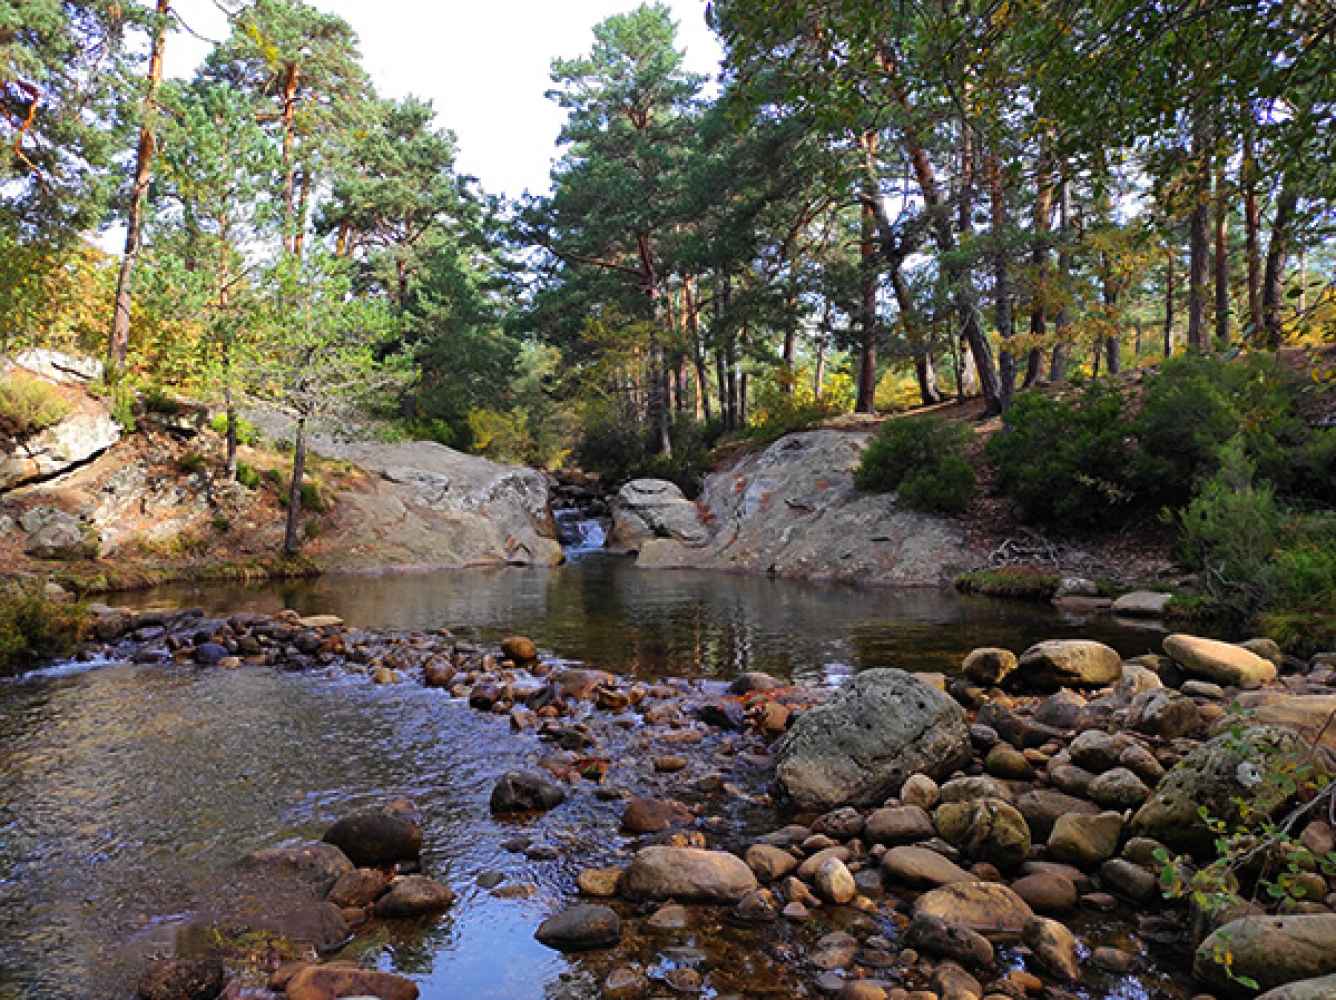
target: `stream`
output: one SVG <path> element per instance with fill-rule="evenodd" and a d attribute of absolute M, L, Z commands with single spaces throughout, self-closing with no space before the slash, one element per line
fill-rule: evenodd
<path fill-rule="evenodd" d="M 489 716 L 415 683 L 378 687 L 337 671 L 306 673 L 68 662 L 0 683 L 0 998 L 128 997 L 141 963 L 224 888 L 242 854 L 292 839 L 315 839 L 340 815 L 402 794 L 416 800 L 424 815 L 424 869 L 454 886 L 461 898 L 443 918 L 360 937 L 355 947 L 385 969 L 414 977 L 428 1000 L 581 996 L 585 966 L 538 945 L 531 936 L 538 923 L 572 895 L 577 871 L 594 863 L 624 861 L 627 839 L 612 835 L 621 805 L 578 793 L 562 808 L 524 824 L 523 835 L 561 847 L 558 860 L 535 861 L 506 849 L 516 826 L 488 815 L 487 795 L 500 772 L 532 764 L 540 749 L 532 736 L 512 736 L 505 718 Z M 970 598 L 942 591 L 869 591 L 685 571 L 645 572 L 624 559 L 578 551 L 568 565 L 554 569 L 507 568 L 274 583 L 258 587 L 176 586 L 117 598 L 129 606 L 198 606 L 209 612 L 281 609 L 336 614 L 355 626 L 450 630 L 486 642 L 508 633 L 529 634 L 549 656 L 648 679 L 674 677 L 719 682 L 747 669 L 831 685 L 863 667 L 886 665 L 921 671 L 952 671 L 973 646 L 998 645 L 1018 650 L 1040 639 L 1079 636 L 1105 641 L 1129 657 L 1158 647 L 1159 633 L 1102 618 L 1067 618 L 1046 607 Z M 724 931 L 695 943 L 764 987 L 767 964 Z M 740 808 L 727 818 L 734 841 L 779 820 L 770 810 Z M 477 876 L 493 870 L 526 889 L 515 898 L 501 898 L 476 886 Z M 675 794 L 672 777 L 648 778 L 667 794 Z M 1106 996 L 1154 996 L 1132 986 Z"/>

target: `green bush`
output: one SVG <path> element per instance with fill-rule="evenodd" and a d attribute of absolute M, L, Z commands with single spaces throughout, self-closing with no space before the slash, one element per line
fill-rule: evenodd
<path fill-rule="evenodd" d="M 236 435 L 238 444 L 245 446 L 254 446 L 258 440 L 258 431 L 254 424 L 242 417 L 237 416 Z M 226 413 L 218 413 L 210 421 L 210 426 L 217 434 L 224 435 L 227 429 L 227 418 Z"/>
<path fill-rule="evenodd" d="M 318 513 L 325 513 L 330 509 L 331 503 L 322 486 L 317 482 L 308 478 L 303 480 L 301 487 L 301 507 L 303 512 Z M 290 480 L 281 480 L 278 501 L 281 507 L 285 508 L 289 505 L 290 485 Z"/>
<path fill-rule="evenodd" d="M 974 496 L 976 485 L 974 470 L 963 452 L 972 437 L 967 426 L 936 417 L 894 419 L 886 422 L 864 452 L 854 476 L 856 488 L 871 492 L 897 491 L 900 502 L 910 509 L 950 513 L 963 513 Z"/>
<path fill-rule="evenodd" d="M 17 373 L 0 378 L 0 431 L 13 438 L 22 438 L 39 432 L 57 424 L 71 413 L 72 407 L 51 384 L 37 378 Z"/>
<path fill-rule="evenodd" d="M 1091 381 L 1071 400 L 1060 400 L 1034 391 L 1018 395 L 1006 415 L 1004 429 L 988 441 L 987 454 L 996 469 L 997 490 L 1014 500 L 1025 518 L 1068 529 L 1087 529 L 1111 526 L 1137 507 L 1138 498 L 1131 469 L 1133 450 L 1122 395 L 1116 387 Z"/>
<path fill-rule="evenodd" d="M 690 498 L 698 497 L 712 462 L 712 450 L 721 435 L 721 426 L 715 422 L 703 423 L 684 417 L 675 420 L 670 429 L 671 455 L 652 454 L 644 432 L 635 425 L 602 418 L 588 422 L 572 453 L 574 461 L 580 469 L 598 474 L 604 483 L 613 486 L 638 478 L 656 478 L 674 482 Z"/>
<path fill-rule="evenodd" d="M 1264 627 L 1283 624 L 1287 646 L 1319 646 L 1332 640 L 1336 622 L 1336 514 L 1330 512 L 1311 513 L 1288 510 L 1279 503 L 1271 483 L 1256 479 L 1256 468 L 1240 434 L 1220 450 L 1218 471 L 1203 484 L 1198 494 L 1177 517 L 1184 561 L 1201 572 L 1203 587 L 1216 608 L 1229 614 L 1236 622 L 1260 621 Z M 1306 619 L 1311 627 L 1306 635 L 1292 625 Z"/>
<path fill-rule="evenodd" d="M 0 673 L 10 673 L 35 666 L 38 660 L 69 656 L 83 636 L 87 621 L 86 612 L 82 605 L 56 602 L 47 597 L 41 584 L 12 584 L 0 588 Z"/>
<path fill-rule="evenodd" d="M 244 462 L 237 462 L 236 481 L 249 489 L 253 490 L 259 487 L 262 481 L 261 475 L 255 468 Z"/>
<path fill-rule="evenodd" d="M 1285 495 L 1302 486 L 1294 458 L 1313 436 L 1296 408 L 1297 388 L 1294 379 L 1271 355 L 1255 354 L 1232 361 L 1192 353 L 1166 361 L 1160 371 L 1148 380 L 1141 410 L 1132 427 L 1139 445 L 1134 472 L 1147 503 L 1181 506 L 1193 495 L 1194 487 L 1218 469 L 1220 448 L 1238 434 L 1259 473 Z M 1324 461 L 1320 452 L 1313 455 L 1314 461 Z"/>
<path fill-rule="evenodd" d="M 145 412 L 171 416 L 180 415 L 184 408 L 182 403 L 163 388 L 155 385 L 150 387 L 143 392 L 142 397 Z"/>

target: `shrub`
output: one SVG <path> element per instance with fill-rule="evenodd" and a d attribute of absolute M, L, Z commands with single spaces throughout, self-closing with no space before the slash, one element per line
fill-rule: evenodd
<path fill-rule="evenodd" d="M 47 597 L 41 584 L 11 584 L 0 589 L 0 673 L 10 673 L 35 665 L 33 661 L 71 655 L 83 635 L 88 620 L 83 605 L 56 602 Z"/>
<path fill-rule="evenodd" d="M 255 468 L 244 462 L 237 462 L 236 477 L 236 481 L 249 489 L 253 490 L 259 487 L 262 481 L 261 475 Z"/>
<path fill-rule="evenodd" d="M 1016 502 L 1025 518 L 1069 529 L 1085 529 L 1110 526 L 1134 510 L 1138 499 L 1131 471 L 1132 448 L 1127 432 L 1123 398 L 1116 387 L 1091 381 L 1071 400 L 1060 400 L 1033 391 L 1019 395 L 1007 412 L 1004 429 L 988 441 L 987 454 L 997 470 L 996 488 Z"/>
<path fill-rule="evenodd" d="M 41 379 L 17 373 L 0 378 L 0 431 L 14 438 L 22 438 L 54 426 L 70 414 L 72 407 L 54 387 Z"/>
<path fill-rule="evenodd" d="M 207 466 L 206 458 L 195 452 L 189 452 L 177 459 L 177 469 L 183 474 L 189 475 L 203 472 Z"/>
<path fill-rule="evenodd" d="M 142 395 L 143 404 L 146 412 L 170 416 L 174 416 L 180 414 L 184 408 L 182 403 L 160 386 L 150 386 Z"/>
<path fill-rule="evenodd" d="M 1300 477 L 1293 471 L 1296 450 L 1306 445 L 1311 433 L 1296 408 L 1297 392 L 1294 380 L 1271 355 L 1257 354 L 1230 361 L 1193 353 L 1166 361 L 1160 372 L 1148 380 L 1141 410 L 1132 427 L 1140 446 L 1135 463 L 1135 475 L 1148 502 L 1180 506 L 1192 496 L 1194 486 L 1218 470 L 1220 448 L 1232 438 L 1241 434 L 1245 451 L 1263 477 L 1270 480 L 1283 493 L 1291 492 Z"/>
<path fill-rule="evenodd" d="M 638 470 L 644 467 L 650 455 L 644 433 L 635 422 L 599 418 L 587 423 L 573 453 L 576 462 L 584 471 L 597 473 L 609 485 L 619 484 L 633 478 Z"/>
<path fill-rule="evenodd" d="M 843 408 L 828 396 L 821 400 L 805 399 L 801 395 L 788 396 L 780 395 L 763 410 L 759 410 L 757 418 L 742 431 L 742 436 L 750 440 L 764 444 L 769 444 L 788 434 L 810 429 L 826 420 L 843 412 Z"/>
<path fill-rule="evenodd" d="M 258 439 L 258 431 L 254 424 L 242 417 L 238 416 L 236 424 L 236 434 L 238 445 L 254 446 Z M 227 418 L 226 413 L 218 413 L 211 419 L 210 426 L 215 432 L 221 435 L 226 434 L 227 426 Z"/>
<path fill-rule="evenodd" d="M 712 463 L 712 449 L 721 436 L 721 426 L 715 422 L 703 423 L 685 417 L 675 420 L 670 429 L 671 455 L 652 454 L 645 434 L 633 423 L 622 424 L 610 419 L 598 418 L 587 424 L 572 454 L 577 465 L 587 472 L 597 473 L 606 485 L 613 486 L 638 478 L 657 478 L 674 482 L 690 499 L 698 496 Z"/>
<path fill-rule="evenodd" d="M 864 452 L 854 478 L 858 489 L 873 492 L 899 491 L 899 500 L 910 509 L 958 514 L 967 508 L 975 493 L 976 483 L 973 467 L 963 453 L 972 435 L 965 425 L 935 417 L 922 417 L 915 419 L 896 419 L 886 422 Z"/>

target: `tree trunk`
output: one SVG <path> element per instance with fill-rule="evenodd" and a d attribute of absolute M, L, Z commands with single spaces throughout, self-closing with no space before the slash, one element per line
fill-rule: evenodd
<path fill-rule="evenodd" d="M 156 144 L 153 128 L 153 110 L 162 76 L 166 29 L 171 5 L 170 0 L 157 0 L 154 29 L 146 78 L 147 85 L 137 148 L 134 177 L 128 209 L 124 249 L 118 275 L 113 314 L 113 322 L 108 344 L 106 366 L 108 378 L 114 380 L 124 368 L 127 359 L 131 325 L 133 273 L 140 247 L 143 206 L 151 178 L 152 162 Z"/>
<path fill-rule="evenodd" d="M 1001 342 L 999 356 L 999 404 L 1004 413 L 1010 405 L 1015 385 L 1015 360 L 1011 348 L 1011 339 L 1014 333 L 1014 328 L 1009 267 L 1009 253 L 1007 247 L 1008 212 L 1000 162 L 994 152 L 988 155 L 988 172 L 993 248 L 995 322 Z"/>
<path fill-rule="evenodd" d="M 1244 199 L 1244 216 L 1246 240 L 1247 272 L 1247 288 L 1249 315 L 1249 340 L 1260 341 L 1263 329 L 1261 240 L 1261 216 L 1257 192 L 1256 164 L 1254 147 L 1252 109 L 1249 105 L 1249 119 L 1244 132 L 1244 151 L 1240 167 L 1240 176 Z"/>
<path fill-rule="evenodd" d="M 1033 293 L 1029 323 L 1030 334 L 1036 345 L 1030 349 L 1023 387 L 1028 388 L 1038 381 L 1042 373 L 1043 361 L 1042 344 L 1047 332 L 1045 299 L 1049 277 L 1050 250 L 1048 245 L 1052 222 L 1053 200 L 1051 160 L 1045 147 L 1039 158 L 1036 171 L 1037 185 L 1033 216 L 1031 261 L 1033 266 L 1035 287 Z"/>
<path fill-rule="evenodd" d="M 1210 188 L 1210 172 L 1207 159 L 1206 115 L 1199 107 L 1194 113 L 1191 144 L 1191 156 L 1193 208 L 1190 218 L 1189 253 L 1188 325 L 1187 338 L 1189 350 L 1200 352 L 1206 349 L 1205 316 L 1206 282 L 1208 259 Z"/>
<path fill-rule="evenodd" d="M 1215 302 L 1215 334 L 1218 348 L 1224 347 L 1230 340 L 1229 262 L 1228 249 L 1228 202 L 1223 159 L 1218 164 L 1215 180 L 1214 254 L 1215 274 L 1214 298 Z"/>
<path fill-rule="evenodd" d="M 296 228 L 293 237 L 293 255 L 300 260 L 303 256 L 308 217 L 311 179 L 309 167 L 302 170 L 295 224 Z"/>
<path fill-rule="evenodd" d="M 927 211 L 933 218 L 933 232 L 938 248 L 946 259 L 945 275 L 951 287 L 952 298 L 959 316 L 961 332 L 971 351 L 989 413 L 1000 413 L 999 381 L 991 350 L 980 326 L 971 268 L 956 255 L 957 241 L 949 213 L 940 193 L 932 165 L 925 148 L 912 124 L 904 124 L 902 131 L 906 150 Z M 906 122 L 912 122 L 913 117 L 908 95 L 898 78 L 898 70 L 892 53 L 884 48 L 879 54 L 882 67 L 888 75 L 893 94 L 906 113 Z M 968 223 L 969 212 L 962 203 L 960 219 Z M 970 200 L 968 182 L 962 192 L 962 202 Z M 960 235 L 968 235 L 963 227 Z"/>
<path fill-rule="evenodd" d="M 283 205 L 283 244 L 286 252 L 295 253 L 294 209 L 296 167 L 294 155 L 296 98 L 300 79 L 300 69 L 296 63 L 290 63 L 286 66 L 283 87 L 283 103 L 281 119 L 283 125 L 282 148 L 282 159 L 284 174 Z"/>
<path fill-rule="evenodd" d="M 1283 183 L 1278 198 L 1266 260 L 1263 284 L 1263 322 L 1266 346 L 1271 350 L 1279 350 L 1283 342 L 1283 326 L 1281 316 L 1281 309 L 1284 293 L 1284 274 L 1291 236 L 1290 230 L 1298 201 L 1298 190 L 1287 178 Z"/>
<path fill-rule="evenodd" d="M 926 406 L 938 404 L 943 400 L 937 384 L 937 378 L 927 335 L 903 274 L 902 260 L 898 259 L 893 262 L 890 274 L 892 287 L 900 313 L 901 324 L 905 329 L 906 339 L 913 345 L 915 371 L 922 403 Z"/>
<path fill-rule="evenodd" d="M 696 404 L 698 416 L 708 423 L 711 419 L 711 407 L 706 359 L 700 331 L 699 304 L 693 289 L 693 277 L 687 276 L 684 280 L 684 306 L 687 327 L 692 349 L 692 358 L 696 372 L 697 386 Z"/>
<path fill-rule="evenodd" d="M 823 395 L 827 346 L 831 336 L 831 307 L 828 299 L 824 307 L 820 333 L 816 345 L 816 354 L 814 367 L 813 386 L 814 397 L 817 401 L 821 400 Z"/>
<path fill-rule="evenodd" d="M 871 181 L 876 150 L 876 133 L 865 132 L 860 143 L 864 158 L 863 203 L 861 213 L 861 238 L 860 242 L 861 276 L 860 324 L 862 335 L 855 412 L 871 414 L 875 412 L 877 331 L 876 260 L 875 240 L 876 236 L 876 217 L 872 201 L 879 195 Z"/>
<path fill-rule="evenodd" d="M 1068 349 L 1066 341 L 1070 320 L 1068 305 L 1065 296 L 1055 319 L 1055 340 L 1050 361 L 1050 375 L 1053 382 L 1062 382 L 1066 376 Z M 1061 242 L 1058 255 L 1058 271 L 1065 284 L 1070 275 L 1071 263 L 1069 230 L 1071 209 L 1070 186 L 1065 176 L 1059 181 L 1059 212 L 1061 231 Z"/>
<path fill-rule="evenodd" d="M 656 453 L 668 456 L 672 453 L 669 411 L 667 401 L 667 374 L 665 358 L 658 327 L 660 319 L 660 289 L 649 234 L 639 232 L 636 237 L 639 256 L 642 289 L 650 302 L 648 400 L 648 418 L 654 433 Z"/>
<path fill-rule="evenodd" d="M 1174 249 L 1171 245 L 1168 249 L 1166 265 L 1166 288 L 1163 333 L 1163 355 L 1166 359 L 1173 354 L 1173 329 L 1175 318 L 1175 256 Z"/>
<path fill-rule="evenodd" d="M 306 449 L 305 434 L 306 416 L 299 416 L 296 423 L 295 443 L 283 551 L 285 557 L 294 557 L 300 549 L 300 521 L 302 509 L 302 488 L 304 476 Z"/>

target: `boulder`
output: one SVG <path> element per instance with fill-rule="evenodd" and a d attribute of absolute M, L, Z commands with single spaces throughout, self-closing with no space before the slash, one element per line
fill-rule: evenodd
<path fill-rule="evenodd" d="M 853 876 L 842 860 L 836 857 L 829 857 L 817 868 L 813 881 L 817 894 L 828 903 L 843 904 L 852 900 L 857 891 Z"/>
<path fill-rule="evenodd" d="M 924 913 L 917 913 L 905 931 L 905 944 L 921 953 L 940 958 L 948 958 L 968 965 L 987 966 L 992 963 L 994 955 L 993 945 L 984 936 L 963 925 L 951 924 L 937 917 Z"/>
<path fill-rule="evenodd" d="M 0 492 L 33 480 L 46 478 L 63 472 L 98 455 L 116 443 L 121 438 L 121 428 L 102 404 L 86 400 L 56 424 L 29 437 L 19 446 L 0 452 Z"/>
<path fill-rule="evenodd" d="M 1113 614 L 1131 617 L 1162 617 L 1174 595 L 1168 593 L 1139 590 L 1123 594 L 1114 601 L 1112 608 Z"/>
<path fill-rule="evenodd" d="M 1075 938 L 1067 927 L 1053 919 L 1036 916 L 1026 921 L 1022 931 L 1022 939 L 1043 968 L 1052 975 L 1067 982 L 1075 982 L 1081 977 Z"/>
<path fill-rule="evenodd" d="M 1072 879 L 1056 871 L 1037 871 L 1015 881 L 1011 887 L 1033 910 L 1042 913 L 1063 913 L 1075 909 L 1078 901 L 1078 891 Z"/>
<path fill-rule="evenodd" d="M 938 887 L 955 883 L 974 881 L 975 877 L 939 853 L 926 847 L 908 846 L 897 846 L 886 851 L 880 863 L 884 878 L 890 883 L 902 883 L 915 887 Z"/>
<path fill-rule="evenodd" d="M 1336 996 L 1336 974 L 1289 983 L 1266 992 L 1255 999 L 1257 1000 L 1330 1000 Z"/>
<path fill-rule="evenodd" d="M 612 504 L 612 528 L 608 541 L 610 547 L 636 552 L 649 539 L 670 539 L 687 546 L 701 546 L 709 542 L 709 530 L 701 520 L 696 505 L 686 499 L 679 487 L 665 480 L 637 479 L 626 483 L 618 492 Z"/>
<path fill-rule="evenodd" d="M 674 899 L 687 902 L 735 903 L 759 885 L 755 876 L 743 860 L 729 853 L 695 848 L 652 846 L 638 851 L 623 876 L 619 890 L 630 899 Z"/>
<path fill-rule="evenodd" d="M 876 809 L 867 818 L 863 831 L 864 838 L 871 843 L 891 845 L 910 843 L 931 839 L 935 832 L 932 817 L 922 808 L 912 805 Z"/>
<path fill-rule="evenodd" d="M 501 640 L 500 647 L 504 656 L 519 664 L 528 664 L 538 659 L 538 651 L 535 643 L 526 636 L 508 636 Z"/>
<path fill-rule="evenodd" d="M 287 982 L 284 988 L 286 1000 L 327 1000 L 344 997 L 374 997 L 380 1000 L 417 1000 L 419 993 L 417 985 L 406 978 L 389 973 L 362 968 L 348 963 L 332 963 L 327 965 L 308 965 L 299 970 Z"/>
<path fill-rule="evenodd" d="M 621 826 L 624 831 L 635 834 L 658 833 L 672 828 L 691 824 L 696 818 L 689 808 L 682 803 L 675 800 L 663 800 L 643 798 L 633 798 L 628 803 L 623 813 Z"/>
<path fill-rule="evenodd" d="M 914 902 L 914 915 L 925 914 L 942 919 L 947 923 L 966 927 L 982 935 L 995 943 L 1019 940 L 1025 925 L 1033 916 L 1029 906 L 1007 886 L 991 882 L 972 881 L 949 884 L 925 893 Z"/>
<path fill-rule="evenodd" d="M 170 958 L 151 961 L 137 982 L 137 996 L 142 1000 L 214 1000 L 221 993 L 224 983 L 224 970 L 222 962 L 218 958 L 195 959 L 181 959 Z"/>
<path fill-rule="evenodd" d="M 1122 659 L 1119 653 L 1107 645 L 1090 640 L 1048 640 L 1030 647 L 1019 658 L 1017 668 L 1010 678 L 1021 685 L 1040 690 L 1050 690 L 1061 687 L 1100 687 L 1115 683 L 1121 676 Z"/>
<path fill-rule="evenodd" d="M 1162 688 L 1142 692 L 1133 698 L 1128 710 L 1127 724 L 1130 729 L 1149 735 L 1172 739 L 1193 734 L 1202 728 L 1201 712 L 1195 701 L 1176 691 Z"/>
<path fill-rule="evenodd" d="M 450 907 L 455 899 L 455 893 L 447 886 L 421 875 L 409 875 L 394 880 L 389 889 L 375 904 L 375 914 L 380 917 L 410 917 L 439 912 Z"/>
<path fill-rule="evenodd" d="M 264 849 L 248 855 L 244 862 L 247 867 L 272 868 L 277 876 L 294 878 L 309 888 L 313 895 L 323 898 L 343 875 L 353 871 L 355 867 L 341 849 L 329 843 L 311 842 L 292 846 Z"/>
<path fill-rule="evenodd" d="M 1194 954 L 1193 973 L 1198 979 L 1224 992 L 1237 993 L 1240 988 L 1217 958 L 1227 952 L 1232 956 L 1231 969 L 1235 977 L 1250 977 L 1264 990 L 1304 980 L 1336 974 L 1336 913 L 1277 916 L 1247 916 L 1230 921 L 1207 936 Z"/>
<path fill-rule="evenodd" d="M 1032 839 L 1038 841 L 1047 841 L 1057 820 L 1065 814 L 1097 815 L 1100 811 L 1099 807 L 1084 799 L 1046 788 L 1036 788 L 1021 795 L 1016 801 L 1016 805 L 1030 828 Z"/>
<path fill-rule="evenodd" d="M 1199 810 L 1203 806 L 1210 815 L 1232 825 L 1239 817 L 1239 798 L 1248 802 L 1257 815 L 1268 815 L 1281 804 L 1277 790 L 1263 791 L 1268 798 L 1259 799 L 1252 788 L 1249 768 L 1241 765 L 1256 765 L 1272 753 L 1297 751 L 1301 746 L 1300 738 L 1291 730 L 1272 726 L 1251 726 L 1237 738 L 1231 733 L 1218 736 L 1194 749 L 1178 762 L 1158 784 L 1152 795 L 1133 816 L 1132 829 L 1134 834 L 1155 839 L 1174 849 L 1193 852 L 1211 848 L 1214 836 L 1202 820 Z M 1257 790 L 1268 790 L 1268 783 L 1261 783 Z"/>
<path fill-rule="evenodd" d="M 621 939 L 621 922 L 616 912 L 607 906 L 598 904 L 576 904 L 544 920 L 535 932 L 535 938 L 544 945 L 563 952 L 587 950 L 615 945 Z"/>
<path fill-rule="evenodd" d="M 962 672 L 972 681 L 983 686 L 997 686 L 1010 674 L 1015 670 L 1018 662 L 1016 655 L 1009 650 L 995 647 L 983 647 L 974 650 L 968 654 L 962 665 Z"/>
<path fill-rule="evenodd" d="M 371 867 L 418 860 L 422 845 L 422 829 L 408 811 L 391 805 L 361 811 L 340 819 L 325 832 L 322 840 L 339 848 L 357 867 Z"/>
<path fill-rule="evenodd" d="M 744 854 L 746 862 L 760 882 L 767 883 L 779 880 L 791 873 L 798 867 L 798 859 L 788 852 L 777 847 L 765 844 L 756 844 L 749 847 Z"/>
<path fill-rule="evenodd" d="M 801 809 L 826 810 L 845 804 L 874 805 L 895 794 L 911 774 L 925 773 L 934 778 L 943 777 L 970 758 L 969 738 L 963 712 L 954 700 L 903 671 L 892 669 L 869 669 L 858 674 L 827 703 L 804 712 L 776 746 L 776 777 L 782 792 Z"/>
<path fill-rule="evenodd" d="M 97 547 L 85 534 L 84 525 L 72 515 L 52 508 L 38 508 L 47 512 L 45 517 L 32 528 L 23 549 L 27 554 L 40 559 L 79 559 Z M 33 523 L 26 514 L 22 523 Z"/>
<path fill-rule="evenodd" d="M 999 799 L 985 798 L 971 801 L 942 804 L 932 815 L 938 834 L 973 860 L 985 861 L 1004 871 L 1014 869 L 1026 859 L 1031 845 L 1030 831 L 1021 813 L 1009 803 Z"/>
<path fill-rule="evenodd" d="M 330 890 L 327 897 L 328 901 L 341 908 L 356 908 L 370 905 L 384 893 L 391 883 L 391 876 L 383 870 L 368 868 L 358 868 L 341 876 Z"/>
<path fill-rule="evenodd" d="M 1330 751 L 1336 752 L 1336 725 L 1328 725 L 1328 721 L 1336 710 L 1336 695 L 1287 695 L 1276 692 L 1260 692 L 1241 695 L 1238 700 L 1241 707 L 1249 711 L 1251 721 L 1259 724 L 1280 726 L 1295 731 L 1309 744 L 1320 738 L 1320 745 Z"/>
<path fill-rule="evenodd" d="M 1133 771 L 1125 767 L 1117 767 L 1099 775 L 1090 783 L 1087 794 L 1092 800 L 1107 809 L 1119 810 L 1138 807 L 1150 796 L 1150 790 Z"/>
<path fill-rule="evenodd" d="M 489 806 L 492 813 L 507 813 L 545 811 L 555 807 L 565 800 L 566 792 L 561 786 L 536 772 L 511 771 L 502 776 L 492 790 Z"/>
<path fill-rule="evenodd" d="M 1164 651 L 1189 674 L 1218 684 L 1248 689 L 1260 687 L 1276 679 L 1277 672 L 1274 664 L 1240 646 L 1220 641 L 1178 633 L 1167 636 L 1163 642 Z"/>
<path fill-rule="evenodd" d="M 1068 814 L 1058 817 L 1048 840 L 1048 849 L 1054 859 L 1084 868 L 1098 864 L 1111 857 L 1116 853 L 1123 826 L 1123 819 L 1121 813 L 1109 811 L 1094 815 Z"/>

